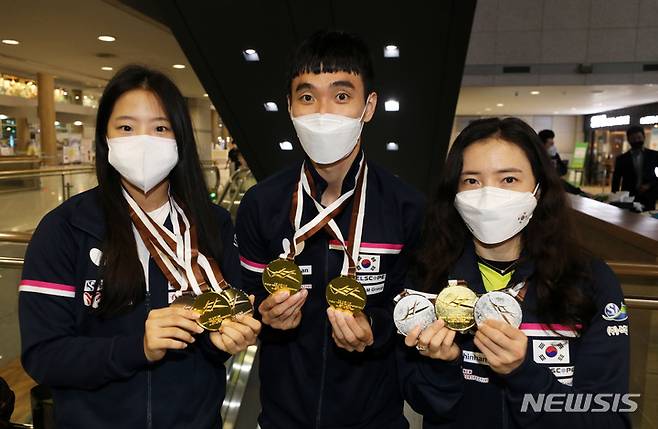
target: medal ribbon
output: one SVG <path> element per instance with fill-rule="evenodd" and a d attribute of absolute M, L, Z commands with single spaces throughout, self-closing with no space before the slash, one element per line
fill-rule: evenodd
<path fill-rule="evenodd" d="M 177 289 L 176 293 L 178 297 L 187 292 L 189 287 L 196 296 L 209 291 L 208 280 L 213 290 L 218 291 L 229 287 L 224 278 L 216 262 L 212 258 L 208 258 L 199 251 L 196 231 L 196 227 L 190 224 L 189 220 L 184 211 L 173 198 L 169 198 L 170 206 L 170 216 L 174 232 L 170 231 L 154 222 L 137 204 L 124 189 L 124 196 L 129 204 L 129 211 L 132 222 L 154 261 L 170 283 Z"/>

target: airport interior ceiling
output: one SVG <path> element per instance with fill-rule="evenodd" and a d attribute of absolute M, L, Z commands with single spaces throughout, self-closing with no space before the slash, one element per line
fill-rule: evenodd
<path fill-rule="evenodd" d="M 463 71 L 476 0 L 442 0 L 438 2 L 413 1 L 295 0 L 190 1 L 186 0 L 121 0 L 125 4 L 168 26 L 172 31 L 255 175 L 260 180 L 303 157 L 290 120 L 287 105 L 286 75 L 288 59 L 295 46 L 318 29 L 336 29 L 359 34 L 371 48 L 375 70 L 375 86 L 379 99 L 375 117 L 363 130 L 363 140 L 368 158 L 383 166 L 424 192 L 429 192 L 435 183 L 447 150 Z M 383 51 L 388 44 L 399 47 L 399 58 L 386 58 Z M 399 101 L 399 111 L 385 111 L 384 104 L 389 98 Z M 243 51 L 254 48 L 260 61 L 246 61 Z M 263 104 L 273 100 L 278 106 L 278 112 L 266 111 Z M 293 151 L 281 151 L 279 142 L 292 141 Z M 388 142 L 398 143 L 398 151 L 387 151 Z"/>

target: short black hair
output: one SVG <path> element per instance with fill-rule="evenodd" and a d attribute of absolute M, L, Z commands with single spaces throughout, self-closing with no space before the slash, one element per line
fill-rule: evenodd
<path fill-rule="evenodd" d="M 539 131 L 538 135 L 542 142 L 545 143 L 549 139 L 555 138 L 555 134 L 552 130 L 546 129 Z"/>
<path fill-rule="evenodd" d="M 626 133 L 627 139 L 631 137 L 633 134 L 640 133 L 645 134 L 645 131 L 643 127 L 636 125 L 632 125 L 634 126 L 630 126 L 626 131 Z"/>
<path fill-rule="evenodd" d="M 324 73 L 345 72 L 356 74 L 362 78 L 366 97 L 373 91 L 374 71 L 370 52 L 365 42 L 358 36 L 347 32 L 322 30 L 313 34 L 298 46 L 291 58 L 287 81 L 287 92 L 290 96 L 292 90 L 291 86 L 293 79 L 302 74 L 310 72 L 316 74 Z"/>

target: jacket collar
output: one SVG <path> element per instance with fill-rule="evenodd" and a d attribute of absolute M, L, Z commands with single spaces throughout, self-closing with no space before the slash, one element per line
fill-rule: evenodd
<path fill-rule="evenodd" d="M 360 162 L 361 162 L 365 155 L 362 149 L 359 154 L 353 162 L 348 171 L 343 181 L 342 185 L 341 194 L 345 193 L 352 189 L 355 185 Z M 317 195 L 313 196 L 317 199 L 324 193 L 328 185 L 326 181 L 319 174 L 308 156 L 305 159 L 306 165 L 315 183 Z"/>
<path fill-rule="evenodd" d="M 469 239 L 465 244 L 462 254 L 453 268 L 450 274 L 450 279 L 465 280 L 471 289 L 477 293 L 482 294 L 486 292 L 480 271 L 478 266 L 474 243 Z M 527 253 L 522 250 L 520 262 L 514 272 L 510 281 L 510 285 L 514 285 L 527 280 L 531 277 L 535 270 L 534 263 L 527 258 Z"/>
<path fill-rule="evenodd" d="M 102 241 L 105 237 L 106 228 L 105 227 L 105 216 L 103 212 L 100 197 L 100 192 L 98 186 L 80 196 L 73 208 L 73 213 L 71 218 L 71 222 L 73 226 L 89 234 Z"/>

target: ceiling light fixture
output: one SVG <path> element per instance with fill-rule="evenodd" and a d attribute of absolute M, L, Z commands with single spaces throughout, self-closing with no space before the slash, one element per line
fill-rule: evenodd
<path fill-rule="evenodd" d="M 398 101 L 393 99 L 390 99 L 385 102 L 385 111 L 399 111 L 399 103 Z"/>
<path fill-rule="evenodd" d="M 497 103 L 496 106 L 499 107 L 504 107 L 504 104 L 502 103 Z"/>
<path fill-rule="evenodd" d="M 12 39 L 4 39 L 1 41 L 3 44 L 12 45 L 16 45 L 20 44 L 20 42 L 16 40 Z"/>
<path fill-rule="evenodd" d="M 388 142 L 386 146 L 386 150 L 389 151 L 398 151 L 399 149 L 399 145 L 395 142 Z"/>
<path fill-rule="evenodd" d="M 82 126 L 83 124 L 83 122 L 78 120 L 79 121 L 75 121 L 74 120 L 73 125 L 78 126 Z"/>
<path fill-rule="evenodd" d="M 293 147 L 291 142 L 287 141 L 283 141 L 279 143 L 280 149 L 284 151 L 289 151 L 293 150 Z"/>
<path fill-rule="evenodd" d="M 532 95 L 539 95 L 540 93 L 540 91 L 536 90 L 534 90 L 529 93 Z"/>
<path fill-rule="evenodd" d="M 185 65 L 181 64 L 174 64 L 172 67 L 176 69 L 185 69 L 186 67 Z"/>
<path fill-rule="evenodd" d="M 117 39 L 113 36 L 107 35 L 99 35 L 98 38 L 98 40 L 105 42 L 113 42 Z"/>
<path fill-rule="evenodd" d="M 271 112 L 277 112 L 278 110 L 278 105 L 274 102 L 270 101 L 263 104 L 266 111 Z"/>
<path fill-rule="evenodd" d="M 400 56 L 400 52 L 398 46 L 394 45 L 391 44 L 384 47 L 384 57 L 387 58 L 397 58 Z"/>
<path fill-rule="evenodd" d="M 101 67 L 101 70 L 106 71 L 112 71 L 113 69 L 113 67 L 108 66 L 105 66 Z"/>
<path fill-rule="evenodd" d="M 255 49 L 249 48 L 250 49 L 245 49 L 243 52 L 243 56 L 246 61 L 251 62 L 255 62 L 259 61 L 259 55 L 257 51 Z"/>

